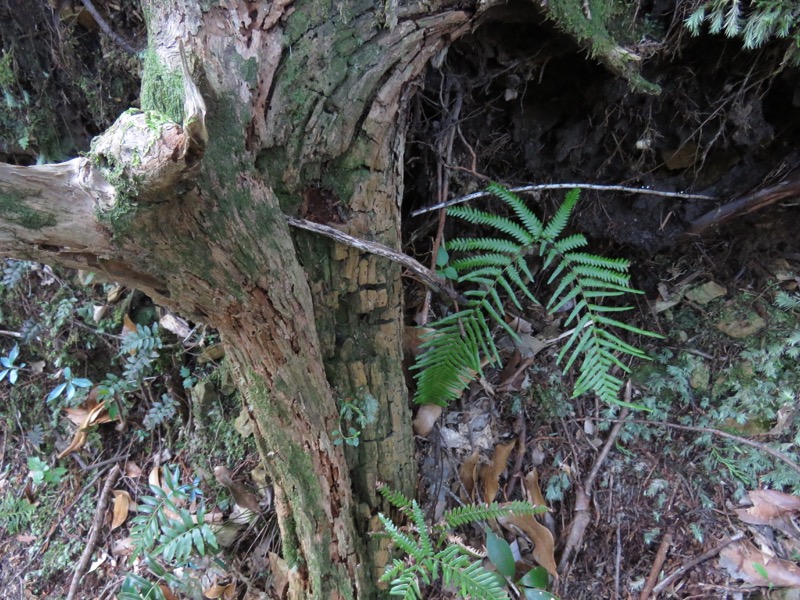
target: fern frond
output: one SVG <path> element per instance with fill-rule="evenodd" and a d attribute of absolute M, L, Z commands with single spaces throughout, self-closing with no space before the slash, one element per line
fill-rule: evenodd
<path fill-rule="evenodd" d="M 554 242 L 560 235 L 566 226 L 573 210 L 580 196 L 580 190 L 576 188 L 568 192 L 564 201 L 559 208 L 542 233 L 542 238 L 547 242 Z"/>
<path fill-rule="evenodd" d="M 509 205 L 530 234 L 535 238 L 541 236 L 544 228 L 542 221 L 528 208 L 520 198 L 499 184 L 492 182 L 487 186 L 489 191 Z"/>
<path fill-rule="evenodd" d="M 508 595 L 505 588 L 505 583 L 500 576 L 485 569 L 479 561 L 472 561 L 459 545 L 450 545 L 436 555 L 442 571 L 444 586 L 454 586 L 463 598 L 482 600 L 508 600 Z"/>
<path fill-rule="evenodd" d="M 400 548 L 407 554 L 416 560 L 420 561 L 429 556 L 412 538 L 401 531 L 389 518 L 385 517 L 382 513 L 378 513 L 378 517 L 393 543 Z"/>
<path fill-rule="evenodd" d="M 411 505 L 411 501 L 404 495 L 400 492 L 392 489 L 382 484 L 378 489 L 378 491 L 393 507 L 400 509 L 405 509 Z"/>
<path fill-rule="evenodd" d="M 534 236 L 518 224 L 511 220 L 500 216 L 467 207 L 456 206 L 448 210 L 448 214 L 458 217 L 477 225 L 482 225 L 492 227 L 512 237 L 522 245 L 531 245 L 534 241 Z"/>
<path fill-rule="evenodd" d="M 543 507 L 537 507 L 528 502 L 522 501 L 513 501 L 513 502 L 501 504 L 497 502 L 493 502 L 488 505 L 467 505 L 454 508 L 445 512 L 442 517 L 444 521 L 449 527 L 453 528 L 479 521 L 495 519 L 505 516 L 514 515 L 530 515 L 541 514 L 547 510 Z"/>
<path fill-rule="evenodd" d="M 629 286 L 629 261 L 618 258 L 605 258 L 580 250 L 588 244 L 585 237 L 579 234 L 561 237 L 579 197 L 577 189 L 569 192 L 551 220 L 545 224 L 532 213 L 520 198 L 498 185 L 492 184 L 488 189 L 509 206 L 519 221 L 467 207 L 453 207 L 448 214 L 504 233 L 506 238 L 459 238 L 448 243 L 447 251 L 466 252 L 470 255 L 452 260 L 449 265 L 459 274 L 458 281 L 473 287 L 465 292 L 466 304 L 458 313 L 439 320 L 431 325 L 435 332 L 421 344 L 424 351 L 415 364 L 417 384 L 415 402 L 445 404 L 460 396 L 474 378 L 481 374 L 481 356 L 493 363 L 499 360 L 490 325 L 500 327 L 514 339 L 518 336 L 506 321 L 505 304 L 509 301 L 522 310 L 520 295 L 538 304 L 530 288 L 534 278 L 527 264 L 527 256 L 537 251 L 544 259 L 543 270 L 550 270 L 547 284 L 556 287 L 545 308 L 551 313 L 570 311 L 563 325 L 577 324 L 558 356 L 558 362 L 566 361 L 565 370 L 580 363 L 580 375 L 576 384 L 576 394 L 593 391 L 606 403 L 617 403 L 621 382 L 608 371 L 617 367 L 627 368 L 615 353 L 646 359 L 645 353 L 608 332 L 609 328 L 623 329 L 639 335 L 658 336 L 608 316 L 629 308 L 605 305 L 601 300 L 629 293 L 641 293 Z"/>

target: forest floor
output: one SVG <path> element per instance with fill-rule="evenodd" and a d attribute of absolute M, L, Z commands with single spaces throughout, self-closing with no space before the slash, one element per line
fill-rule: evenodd
<path fill-rule="evenodd" d="M 444 510 L 492 496 L 501 501 L 540 498 L 549 511 L 539 519 L 552 535 L 499 527 L 524 568 L 539 565 L 560 575 L 549 588 L 561 598 L 644 598 L 663 588 L 662 597 L 689 598 L 761 597 L 772 586 L 797 585 L 800 539 L 794 520 L 800 510 L 800 467 L 797 463 L 800 330 L 800 241 L 790 226 L 799 215 L 796 206 L 776 206 L 766 213 L 733 222 L 723 231 L 672 250 L 631 256 L 635 284 L 645 292 L 627 319 L 664 337 L 638 339 L 653 360 L 634 363 L 624 399 L 641 408 L 600 405 L 590 397 L 570 398 L 574 374 L 564 374 L 554 361 L 559 347 L 534 344 L 557 335 L 557 319 L 532 311 L 520 314 L 518 327 L 529 327 L 525 345 L 498 338 L 503 365 L 490 369 L 418 439 L 419 501 L 433 523 Z M 13 386 L 7 373 L 2 384 L 2 444 L 0 462 L 0 588 L 6 598 L 66 598 L 73 573 L 87 545 L 101 498 L 108 502 L 98 521 L 103 524 L 77 598 L 113 598 L 127 572 L 149 577 L 145 561 L 130 561 L 152 484 L 186 498 L 176 509 L 196 515 L 204 504 L 208 524 L 222 527 L 220 561 L 200 556 L 190 545 L 186 567 L 171 575 L 179 581 L 194 579 L 206 597 L 241 598 L 280 597 L 279 543 L 269 504 L 270 494 L 213 330 L 189 326 L 133 291 L 94 282 L 84 274 L 54 271 L 40 265 L 10 261 L 5 266 L 2 296 L 4 366 L 20 366 Z M 137 380 L 124 397 L 99 408 L 96 384 L 121 385 Z M 458 530 L 464 542 L 479 549 L 487 542 L 481 527 Z M 257 518 L 242 510 L 247 494 L 261 504 Z M 191 589 L 171 595 L 164 587 L 166 598 L 192 598 Z M 436 585 L 425 597 L 452 597 Z M 117 465 L 120 477 L 102 490 Z M 764 489 L 785 492 L 774 496 L 757 495 Z M 19 342 L 22 351 L 11 361 L 11 350 Z"/>

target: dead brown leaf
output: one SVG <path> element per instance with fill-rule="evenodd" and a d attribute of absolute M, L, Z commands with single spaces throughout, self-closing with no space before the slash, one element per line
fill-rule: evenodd
<path fill-rule="evenodd" d="M 756 525 L 768 525 L 794 537 L 798 536 L 798 530 L 792 518 L 800 512 L 800 498 L 792 495 L 769 489 L 751 490 L 748 494 L 753 506 L 746 509 L 737 509 L 736 512 L 740 520 L 746 523 Z"/>
<path fill-rule="evenodd" d="M 215 577 L 213 584 L 207 588 L 203 590 L 203 596 L 212 600 L 223 597 L 223 596 L 228 588 L 228 585 L 218 584 Z"/>
<path fill-rule="evenodd" d="M 528 494 L 528 501 L 535 506 L 546 506 L 546 504 L 540 489 L 538 477 L 538 471 L 535 467 L 525 478 L 525 488 Z"/>
<path fill-rule="evenodd" d="M 460 477 L 463 487 L 460 496 L 462 501 L 468 503 L 474 501 L 474 493 L 477 471 L 477 467 L 480 457 L 479 449 L 475 449 L 472 453 L 462 464 L 460 470 Z"/>
<path fill-rule="evenodd" d="M 133 541 L 131 537 L 128 537 L 116 540 L 112 543 L 111 550 L 112 555 L 128 555 L 132 554 L 133 550 Z"/>
<path fill-rule="evenodd" d="M 113 510 L 113 519 L 111 527 L 112 531 L 123 524 L 128 517 L 130 505 L 132 500 L 128 492 L 124 490 L 114 490 L 111 492 L 115 495 Z"/>
<path fill-rule="evenodd" d="M 751 584 L 766 587 L 800 587 L 800 568 L 795 563 L 767 555 L 754 546 L 751 542 L 743 540 L 726 546 L 720 553 L 719 563 L 731 576 Z"/>
<path fill-rule="evenodd" d="M 59 459 L 79 450 L 85 445 L 88 436 L 86 431 L 80 426 L 76 431 L 73 439 L 68 447 L 63 450 L 58 456 Z"/>
<path fill-rule="evenodd" d="M 142 469 L 138 465 L 138 464 L 132 461 L 127 461 L 125 464 L 125 475 L 130 478 L 137 478 L 142 476 Z"/>
<path fill-rule="evenodd" d="M 285 598 L 289 582 L 289 571 L 288 566 L 285 560 L 274 552 L 269 552 L 269 562 L 273 577 L 273 584 L 276 596 L 281 599 Z"/>
<path fill-rule="evenodd" d="M 90 428 L 97 425 L 110 422 L 111 418 L 106 411 L 106 407 L 104 402 L 98 403 L 90 396 L 86 403 L 86 407 L 73 409 L 66 409 L 69 419 L 79 425 L 69 446 L 58 455 L 59 459 L 79 450 L 83 447 L 87 439 L 87 433 Z"/>
<path fill-rule="evenodd" d="M 516 439 L 506 443 L 500 443 L 495 446 L 494 454 L 491 462 L 480 469 L 480 478 L 483 483 L 484 489 L 484 502 L 489 503 L 494 500 L 500 488 L 499 481 L 500 475 L 505 471 L 508 459 L 512 451 L 516 444 Z"/>
<path fill-rule="evenodd" d="M 552 534 L 548 528 L 538 522 L 533 515 L 511 515 L 497 519 L 501 524 L 508 529 L 513 527 L 528 537 L 534 546 L 532 553 L 534 560 L 548 571 L 554 578 L 558 578 L 557 568 L 554 556 L 554 539 Z"/>
<path fill-rule="evenodd" d="M 443 412 L 442 406 L 435 404 L 426 404 L 419 407 L 416 417 L 413 421 L 414 432 L 418 435 L 426 438 Z"/>

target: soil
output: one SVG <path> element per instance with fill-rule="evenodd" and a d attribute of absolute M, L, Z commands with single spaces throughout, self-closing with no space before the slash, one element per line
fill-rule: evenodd
<path fill-rule="evenodd" d="M 796 273 L 800 265 L 800 244 L 793 225 L 800 216 L 794 186 L 800 178 L 800 72 L 778 67 L 784 50 L 778 46 L 747 52 L 717 36 L 688 37 L 669 19 L 655 24 L 668 33 L 658 42 L 643 37 L 640 50 L 649 54 L 642 73 L 663 88 L 658 96 L 638 94 L 541 21 L 536 9 L 513 2 L 484 16 L 483 25 L 451 47 L 440 67 L 430 69 L 414 102 L 406 156 L 405 236 L 408 251 L 427 263 L 439 220 L 439 210 L 413 217 L 413 211 L 481 189 L 489 179 L 511 187 L 538 184 L 580 183 L 618 185 L 711 197 L 705 200 L 584 189 L 571 226 L 590 237 L 593 252 L 631 259 L 634 285 L 646 293 L 638 305 L 640 326 L 666 335 L 667 341 L 648 348 L 688 349 L 713 358 L 717 366 L 733 362 L 747 344 L 708 333 L 718 314 L 703 308 L 697 313 L 702 325 L 676 335 L 676 324 L 653 308 L 666 289 L 682 281 L 714 281 L 727 290 L 724 302 L 736 303 L 740 293 L 764 300 L 787 284 L 774 276 L 776 260 Z M 557 591 L 561 598 L 638 598 L 666 533 L 672 539 L 661 574 L 667 575 L 730 537 L 737 529 L 734 508 L 744 493 L 724 470 L 717 479 L 699 468 L 711 450 L 696 444 L 697 433 L 664 430 L 617 446 L 602 464 L 590 507 L 591 521 L 579 548 L 567 562 Z M 572 401 L 555 417 L 537 392 L 552 367 L 552 355 L 527 374 L 532 379 L 510 393 L 497 391 L 505 382 L 503 369 L 487 370 L 486 377 L 420 446 L 421 492 L 432 516 L 453 505 L 461 487 L 458 470 L 477 446 L 488 462 L 493 444 L 522 437 L 528 443 L 515 468 L 511 459 L 498 501 L 524 498 L 515 480 L 537 468 L 542 487 L 565 471 L 574 485 L 550 506 L 558 560 L 575 516 L 576 488 L 598 459 L 598 448 L 609 434 L 590 427 L 605 411 L 590 401 Z M 732 579 L 713 556 L 687 572 L 670 590 L 675 598 L 759 597 L 758 587 Z M 551 215 L 565 191 L 543 191 L 523 195 L 539 214 Z M 678 409 L 667 418 L 698 423 L 705 411 L 698 405 Z M 447 221 L 443 238 L 475 234 L 454 218 Z M 752 200 L 761 191 L 789 189 L 787 197 L 760 204 Z M 499 210 L 499 201 L 484 197 L 469 203 L 478 208 Z M 409 295 L 409 320 L 418 319 L 422 300 Z M 759 301 L 750 303 L 763 315 L 775 307 Z M 724 223 L 719 217 L 738 199 L 741 203 Z M 664 482 L 668 495 L 653 492 L 653 481 Z M 516 415 L 522 401 L 525 426 Z"/>

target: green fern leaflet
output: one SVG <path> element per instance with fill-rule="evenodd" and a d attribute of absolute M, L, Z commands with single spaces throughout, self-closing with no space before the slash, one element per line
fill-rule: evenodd
<path fill-rule="evenodd" d="M 441 579 L 444 585 L 455 590 L 460 597 L 475 600 L 509 600 L 505 580 L 496 573 L 483 567 L 480 555 L 473 554 L 473 550 L 459 543 L 448 543 L 447 538 L 448 531 L 460 525 L 512 515 L 530 515 L 543 512 L 545 507 L 536 507 L 527 502 L 518 501 L 504 504 L 492 503 L 488 505 L 465 505 L 445 512 L 440 523 L 431 527 L 426 523 L 424 513 L 416 500 L 409 500 L 399 493 L 385 488 L 379 488 L 380 493 L 394 506 L 400 509 L 408 517 L 411 527 L 403 530 L 382 513 L 378 516 L 395 547 L 403 551 L 405 560 L 395 559 L 386 569 L 380 581 L 390 583 L 389 595 L 400 597 L 406 600 L 420 600 L 424 597 L 420 584 L 429 585 Z"/>
<path fill-rule="evenodd" d="M 629 287 L 628 260 L 606 258 L 582 251 L 587 244 L 585 237 L 579 234 L 561 237 L 579 197 L 579 190 L 571 190 L 549 223 L 542 222 L 519 197 L 497 184 L 490 184 L 489 190 L 512 209 L 516 220 L 468 207 L 449 208 L 448 214 L 477 225 L 495 229 L 505 237 L 459 238 L 446 243 L 447 253 L 463 255 L 448 264 L 458 273 L 457 283 L 470 287 L 464 294 L 468 302 L 457 311 L 431 324 L 433 332 L 424 338 L 423 351 L 415 364 L 417 387 L 415 401 L 420 404 L 433 403 L 445 406 L 460 395 L 482 371 L 481 362 L 484 358 L 491 364 L 499 364 L 500 358 L 493 340 L 492 328 L 498 326 L 514 339 L 519 337 L 506 322 L 506 302 L 521 311 L 523 298 L 539 304 L 531 289 L 534 278 L 527 261 L 532 254 L 543 258 L 543 272 L 549 272 L 547 283 L 555 289 L 545 308 L 550 313 L 565 312 L 567 316 L 562 326 L 571 330 L 557 360 L 567 370 L 578 363 L 580 372 L 573 391 L 573 398 L 591 391 L 608 404 L 626 404 L 618 398 L 623 381 L 612 374 L 615 366 L 627 373 L 629 368 L 620 357 L 647 358 L 644 352 L 620 339 L 612 330 L 617 328 L 641 335 L 661 337 L 613 318 L 613 314 L 631 308 L 603 305 L 603 299 L 642 292 Z"/>

